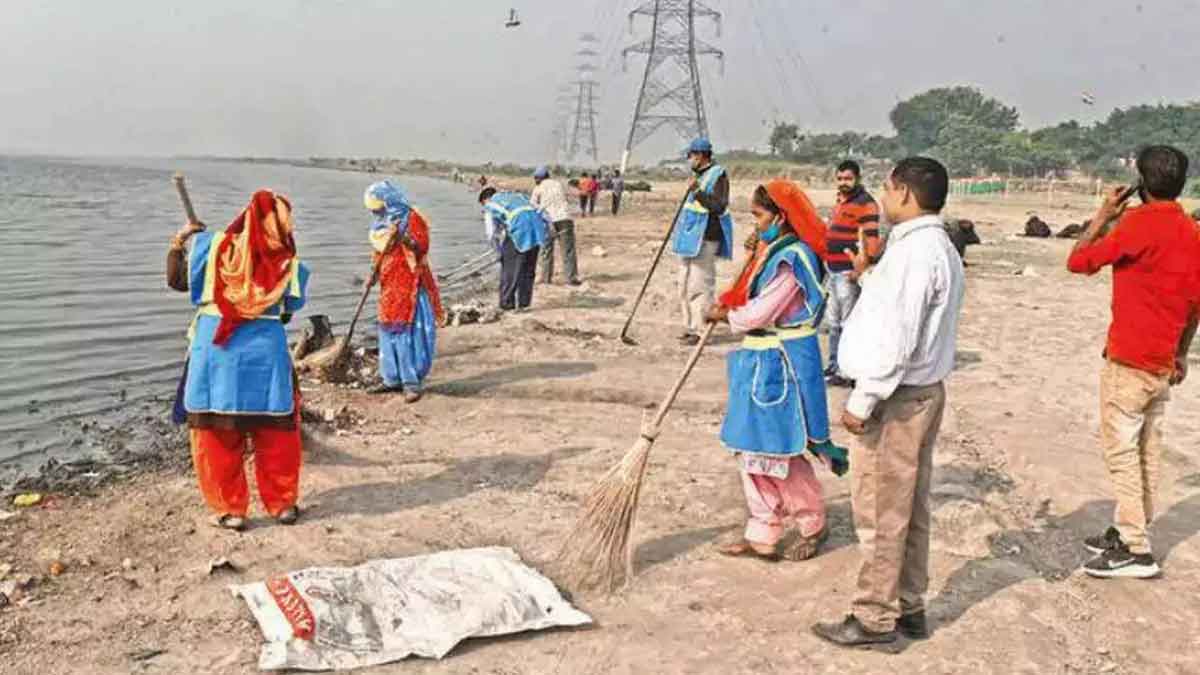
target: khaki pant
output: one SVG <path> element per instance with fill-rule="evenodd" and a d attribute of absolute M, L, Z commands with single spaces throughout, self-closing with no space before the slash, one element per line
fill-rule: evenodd
<path fill-rule="evenodd" d="M 1101 443 L 1117 502 L 1114 521 L 1123 541 L 1133 553 L 1150 553 L 1147 529 L 1154 517 L 1154 506 L 1161 469 L 1161 460 L 1163 452 L 1162 429 L 1166 404 L 1170 397 L 1169 376 L 1153 374 L 1108 361 L 1101 373 Z"/>
<path fill-rule="evenodd" d="M 851 447 L 852 507 L 862 557 L 852 613 L 871 631 L 891 631 L 900 615 L 924 610 L 924 595 L 927 589 L 931 514 L 930 495 L 933 450 L 942 419 L 946 398 L 944 384 L 915 387 L 902 386 L 888 399 L 879 404 L 864 434 Z"/>
<path fill-rule="evenodd" d="M 719 242 L 704 241 L 697 256 L 693 258 L 681 258 L 678 284 L 679 295 L 685 327 L 689 333 L 698 334 L 702 331 L 706 314 L 715 300 L 716 280 L 716 256 L 719 249 Z"/>

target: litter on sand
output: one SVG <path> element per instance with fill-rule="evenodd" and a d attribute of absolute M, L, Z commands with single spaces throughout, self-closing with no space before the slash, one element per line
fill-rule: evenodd
<path fill-rule="evenodd" d="M 494 547 L 441 552 L 422 556 L 371 561 L 355 567 L 308 568 L 255 583 L 230 587 L 232 592 L 246 601 L 266 640 L 259 658 L 259 669 L 342 670 L 397 661 L 412 655 L 441 659 L 463 639 L 590 624 L 592 619 L 566 602 L 550 580 L 525 564 L 511 548 Z"/>

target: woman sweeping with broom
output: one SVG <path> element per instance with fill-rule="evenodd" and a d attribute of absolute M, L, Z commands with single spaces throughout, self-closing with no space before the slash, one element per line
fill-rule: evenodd
<path fill-rule="evenodd" d="M 237 531 L 245 527 L 250 498 L 242 460 L 249 444 L 253 447 L 257 486 L 267 513 L 283 525 L 297 522 L 302 447 L 299 419 L 299 390 L 289 355 L 284 324 L 305 305 L 309 270 L 297 257 L 291 203 L 282 195 L 261 189 L 224 231 L 210 232 L 192 221 L 173 237 L 167 259 L 167 285 L 188 294 L 197 311 L 189 332 L 190 346 L 182 387 L 182 405 L 190 431 L 192 455 L 201 492 L 215 515 L 215 525 Z M 185 247 L 188 239 L 195 236 L 189 256 Z"/>
<path fill-rule="evenodd" d="M 841 476 L 848 468 L 846 451 L 831 442 L 825 386 L 817 330 L 825 304 L 824 287 L 825 226 L 805 193 L 791 181 L 777 180 L 755 189 L 751 204 L 757 235 L 754 256 L 734 285 L 709 312 L 709 322 L 728 321 L 733 331 L 747 334 L 740 349 L 728 356 L 729 406 L 721 431 L 721 442 L 736 454 L 750 516 L 743 539 L 720 548 L 724 555 L 800 560 L 815 556 L 825 536 L 825 508 L 821 487 L 804 452 L 810 452 Z M 788 521 L 797 524 L 800 537 L 782 553 L 778 547 Z"/>
<path fill-rule="evenodd" d="M 423 381 L 431 369 L 436 349 L 436 329 L 445 321 L 436 279 L 427 260 L 430 242 L 428 223 L 420 213 L 410 205 L 404 192 L 391 181 L 386 180 L 369 185 L 364 195 L 364 205 L 375 216 L 370 231 L 370 239 L 377 262 L 380 287 L 378 314 L 381 386 L 374 388 L 371 393 L 404 392 L 405 402 L 414 403 L 421 398 Z"/>

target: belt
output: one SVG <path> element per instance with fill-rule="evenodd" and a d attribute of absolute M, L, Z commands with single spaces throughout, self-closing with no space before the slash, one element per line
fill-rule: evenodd
<path fill-rule="evenodd" d="M 769 331 L 761 329 L 749 332 L 742 342 L 742 348 L 753 350 L 764 350 L 781 347 L 784 340 L 808 337 L 816 335 L 816 329 L 810 326 L 802 326 L 802 327 L 779 329 Z"/>

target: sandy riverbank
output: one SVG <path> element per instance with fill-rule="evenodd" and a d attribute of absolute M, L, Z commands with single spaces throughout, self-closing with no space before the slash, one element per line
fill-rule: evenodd
<path fill-rule="evenodd" d="M 1193 601 L 1200 570 L 1200 472 L 1193 452 L 1200 444 L 1200 428 L 1186 417 L 1200 409 L 1200 377 L 1177 389 L 1167 429 L 1170 442 L 1156 552 L 1167 557 L 1165 577 L 1152 583 L 1091 581 L 1075 571 L 1085 557 L 1077 539 L 1104 525 L 1110 501 L 1096 442 L 1096 385 L 1109 296 L 1106 280 L 1070 277 L 1061 266 L 1070 241 L 1017 238 L 1030 205 L 979 202 L 954 205 L 950 214 L 974 220 L 985 245 L 970 249 L 969 288 L 947 418 L 936 456 L 932 615 L 936 636 L 895 656 L 834 650 L 809 635 L 809 623 L 841 614 L 850 598 L 857 559 L 845 481 L 824 474 L 833 534 L 822 556 L 804 563 L 771 564 L 721 558 L 711 544 L 739 533 L 743 502 L 732 462 L 715 441 L 725 393 L 723 357 L 737 342 L 725 336 L 705 355 L 656 446 L 642 504 L 635 584 L 618 597 L 578 594 L 575 600 L 598 620 L 595 628 L 466 643 L 442 662 L 413 661 L 364 671 L 374 673 L 1020 672 L 1197 672 L 1200 618 Z M 680 186 L 664 184 L 651 195 L 638 195 L 625 215 L 578 221 L 584 287 L 538 286 L 533 313 L 443 331 L 428 396 L 416 406 L 332 386 L 307 386 L 306 403 L 315 410 L 352 410 L 340 425 L 310 425 L 303 488 L 306 517 L 290 529 L 259 520 L 242 536 L 212 529 L 188 472 L 169 468 L 100 489 L 97 497 L 63 497 L 0 523 L 0 566 L 36 579 L 23 600 L 0 610 L 0 670 L 6 673 L 253 673 L 260 640 L 247 611 L 225 591 L 226 585 L 310 565 L 335 565 L 475 545 L 510 544 L 536 565 L 548 560 L 566 535 L 591 484 L 630 446 L 643 410 L 659 400 L 687 354 L 672 338 L 677 333 L 671 261 L 657 275 L 634 331 L 642 345 L 628 348 L 615 339 Z M 1056 226 L 1083 219 L 1086 209 L 1040 210 Z M 744 231 L 750 183 L 735 183 L 735 213 Z M 207 561 L 224 555 L 241 571 L 208 577 Z M 46 575 L 53 559 L 67 565 L 61 577 Z M 833 391 L 830 406 L 839 411 L 845 392 Z M 829 206 L 832 192 L 816 191 L 816 202 Z"/>

